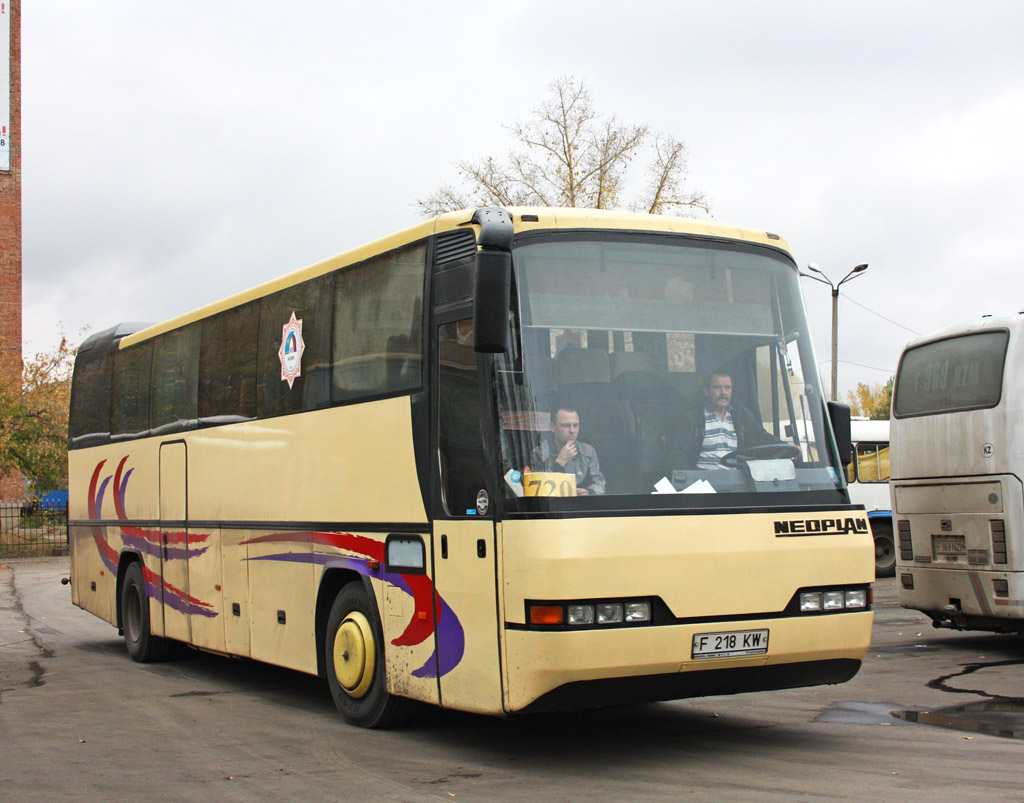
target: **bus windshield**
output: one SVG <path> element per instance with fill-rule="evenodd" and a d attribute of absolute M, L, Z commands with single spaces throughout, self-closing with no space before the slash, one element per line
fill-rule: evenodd
<path fill-rule="evenodd" d="M 782 495 L 815 493 L 816 502 L 844 502 L 843 487 L 808 334 L 794 265 L 785 255 L 760 247 L 663 235 L 570 233 L 521 237 L 514 251 L 516 294 L 512 348 L 497 359 L 495 377 L 504 489 L 509 510 L 572 509 L 576 506 L 652 507 L 731 506 L 756 504 L 746 494 Z"/>

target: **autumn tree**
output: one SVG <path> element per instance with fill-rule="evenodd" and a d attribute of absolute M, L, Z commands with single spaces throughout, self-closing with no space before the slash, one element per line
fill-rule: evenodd
<path fill-rule="evenodd" d="M 62 335 L 59 345 L 51 351 L 36 354 L 33 358 L 24 360 L 20 383 L 9 375 L 0 381 L 0 475 L 17 470 L 30 479 L 34 488 L 41 491 L 65 487 L 67 483 L 67 431 L 71 380 L 75 351 Z"/>
<path fill-rule="evenodd" d="M 594 108 L 592 97 L 583 80 L 565 76 L 551 83 L 549 97 L 533 111 L 532 118 L 506 127 L 517 144 L 503 160 L 492 156 L 473 161 L 463 160 L 454 163 L 462 179 L 459 185 L 442 184 L 428 197 L 417 201 L 418 208 L 428 217 L 457 209 L 485 206 L 555 206 L 605 209 L 626 207 L 633 210 L 659 214 L 670 212 L 687 215 L 710 212 L 710 201 L 703 192 L 683 190 L 688 168 L 685 142 L 663 133 L 653 133 L 647 125 L 621 125 L 614 115 L 602 118 Z M 647 157 L 642 191 L 631 201 L 622 200 L 628 171 L 635 157 L 642 152 Z"/>
<path fill-rule="evenodd" d="M 886 384 L 876 383 L 870 386 L 866 383 L 859 382 L 855 391 L 848 391 L 847 396 L 850 406 L 852 415 L 866 417 L 873 420 L 889 420 L 890 414 L 891 402 L 894 378 L 890 377 Z"/>

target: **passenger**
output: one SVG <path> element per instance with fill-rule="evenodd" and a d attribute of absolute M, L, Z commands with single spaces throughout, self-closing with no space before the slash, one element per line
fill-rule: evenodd
<path fill-rule="evenodd" d="M 692 469 L 723 469 L 728 467 L 721 462 L 724 456 L 734 451 L 756 446 L 781 443 L 763 429 L 762 425 L 750 411 L 740 405 L 731 403 L 733 387 L 731 375 L 726 371 L 717 371 L 706 380 L 703 388 L 704 402 L 686 412 L 680 429 L 669 446 L 670 465 L 675 468 Z"/>
<path fill-rule="evenodd" d="M 578 413 L 572 405 L 560 404 L 553 409 L 550 424 L 551 434 L 543 437 L 541 443 L 531 452 L 530 465 L 531 471 L 557 472 L 574 474 L 576 478 L 576 495 L 600 495 L 605 493 L 605 478 L 601 472 L 597 455 L 593 447 L 578 440 L 580 429 L 580 421 Z"/>

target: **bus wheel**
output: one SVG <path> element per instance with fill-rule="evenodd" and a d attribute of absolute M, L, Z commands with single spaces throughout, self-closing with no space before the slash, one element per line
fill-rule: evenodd
<path fill-rule="evenodd" d="M 333 699 L 338 710 L 350 724 L 368 728 L 379 728 L 394 724 L 405 715 L 408 701 L 390 694 L 386 691 L 382 632 L 375 608 L 361 582 L 352 582 L 342 588 L 335 599 L 328 620 L 324 649 L 328 681 Z"/>
<path fill-rule="evenodd" d="M 141 566 L 139 562 L 134 562 L 127 568 L 122 582 L 121 605 L 121 620 L 127 652 L 134 661 L 142 663 L 158 662 L 165 659 L 169 656 L 172 646 L 169 640 L 152 635 L 150 628 L 150 608 Z"/>
<path fill-rule="evenodd" d="M 895 576 L 896 568 L 896 555 L 891 522 L 872 522 L 871 526 L 874 540 L 875 552 L 876 577 L 890 577 Z"/>

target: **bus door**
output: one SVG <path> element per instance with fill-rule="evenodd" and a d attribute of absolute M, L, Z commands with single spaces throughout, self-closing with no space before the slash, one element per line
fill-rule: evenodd
<path fill-rule="evenodd" d="M 186 445 L 183 440 L 160 444 L 159 492 L 159 510 L 161 541 L 160 558 L 161 581 L 160 598 L 162 603 L 164 636 L 187 642 L 191 636 L 190 619 L 187 606 L 188 594 L 187 531 L 187 472 Z"/>
<path fill-rule="evenodd" d="M 484 453 L 478 361 L 472 342 L 472 319 L 468 315 L 438 325 L 436 347 L 435 461 L 433 489 L 433 533 L 435 601 L 435 623 L 440 701 L 442 706 L 492 714 L 502 713 L 495 522 L 485 479 L 488 471 Z"/>

